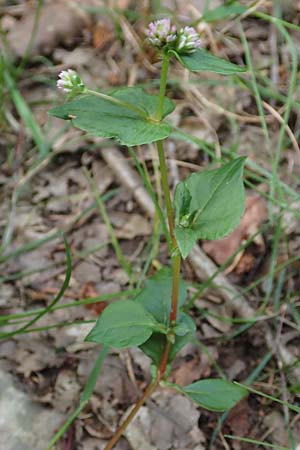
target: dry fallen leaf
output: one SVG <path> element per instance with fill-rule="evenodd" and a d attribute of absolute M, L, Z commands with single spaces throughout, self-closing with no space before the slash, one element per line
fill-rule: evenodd
<path fill-rule="evenodd" d="M 93 283 L 84 283 L 83 287 L 82 288 L 80 297 L 83 298 L 92 298 L 97 297 L 100 295 L 95 286 Z M 105 309 L 108 304 L 106 303 L 108 302 L 99 302 L 85 305 L 85 307 L 97 315 L 99 315 Z"/>
<path fill-rule="evenodd" d="M 60 44 L 70 46 L 78 36 L 80 36 L 84 27 L 88 25 L 88 17 L 84 10 L 79 8 L 75 8 L 73 3 L 69 2 L 56 0 L 56 1 L 45 3 L 42 7 L 38 24 L 37 32 L 32 46 L 31 55 L 44 54 L 49 54 Z M 17 25 L 11 29 L 7 36 L 9 44 L 14 53 L 18 57 L 22 57 L 26 50 L 32 31 L 35 17 L 36 6 L 33 1 L 32 7 L 28 9 Z"/>
<path fill-rule="evenodd" d="M 112 24 L 111 24 L 107 22 L 102 19 L 98 21 L 93 30 L 93 47 L 97 49 L 97 50 L 101 50 L 103 49 L 110 43 L 114 40 L 115 36 L 115 34 L 113 30 Z"/>
<path fill-rule="evenodd" d="M 72 370 L 66 369 L 62 369 L 59 373 L 55 383 L 54 394 L 54 404 L 56 409 L 61 412 L 64 413 L 71 408 L 75 407 L 78 400 L 79 395 L 81 388 L 80 384 L 78 383 L 76 373 Z"/>
<path fill-rule="evenodd" d="M 187 398 L 179 394 L 174 394 L 174 392 L 165 390 L 157 390 L 152 396 L 157 406 L 150 405 L 142 407 L 136 417 L 130 424 L 125 432 L 125 434 L 130 443 L 133 450 L 150 450 L 187 449 L 202 449 L 202 446 L 196 447 L 200 444 L 205 443 L 205 438 L 198 426 L 199 413 L 195 404 Z M 130 411 L 130 407 L 125 415 Z"/>
<path fill-rule="evenodd" d="M 112 224 L 115 228 L 115 232 L 117 237 L 123 239 L 133 239 L 138 236 L 145 236 L 150 235 L 151 231 L 151 227 L 149 221 L 144 217 L 142 215 L 133 213 L 129 214 L 121 212 L 111 212 L 110 217 Z"/>
<path fill-rule="evenodd" d="M 248 436 L 252 426 L 250 415 L 250 408 L 248 404 L 248 398 L 241 400 L 230 412 L 226 424 L 229 425 L 233 434 L 243 437 L 243 436 L 247 437 Z"/>
<path fill-rule="evenodd" d="M 172 378 L 173 382 L 181 386 L 185 386 L 192 383 L 200 378 L 202 374 L 203 369 L 198 358 L 194 358 L 186 362 L 181 362 L 181 364 L 173 370 L 172 374 Z"/>

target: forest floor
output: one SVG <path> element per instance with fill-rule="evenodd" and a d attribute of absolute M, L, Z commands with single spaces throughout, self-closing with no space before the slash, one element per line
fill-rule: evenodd
<path fill-rule="evenodd" d="M 172 136 L 165 145 L 172 188 L 187 175 L 231 154 L 247 155 L 245 178 L 247 193 L 246 211 L 238 228 L 224 240 L 199 243 L 192 255 L 183 262 L 182 274 L 193 302 L 190 312 L 197 324 L 197 341 L 183 348 L 174 362 L 170 380 L 183 386 L 205 377 L 225 376 L 291 404 L 299 404 L 300 384 L 300 278 L 300 199 L 299 188 L 300 162 L 299 67 L 300 7 L 298 1 L 223 2 L 219 0 L 136 1 L 126 0 L 54 0 L 50 1 L 0 1 L 1 58 L 0 63 L 0 230 L 2 241 L 0 257 L 0 370 L 1 375 L 0 410 L 0 448 L 4 450 L 45 450 L 52 437 L 78 406 L 81 394 L 99 352 L 99 346 L 83 341 L 107 302 L 130 296 L 132 289 L 141 286 L 146 276 L 169 264 L 166 242 L 153 229 L 153 205 L 127 149 L 109 140 L 89 136 L 69 124 L 48 115 L 49 109 L 65 100 L 55 86 L 59 71 L 70 68 L 77 70 L 87 85 L 94 89 L 106 90 L 125 85 L 141 85 L 151 92 L 157 92 L 160 61 L 144 42 L 144 29 L 153 18 L 169 15 L 180 23 L 194 23 L 202 16 L 197 26 L 204 47 L 216 55 L 249 68 L 243 75 L 228 77 L 207 73 L 189 75 L 176 62 L 171 65 L 167 94 L 177 105 L 169 119 L 185 133 Z M 159 389 L 143 407 L 139 415 L 116 446 L 117 450 L 246 450 L 264 448 L 300 448 L 300 414 L 283 405 L 251 393 L 226 415 L 203 410 L 178 393 Z M 150 360 L 138 350 L 109 351 L 90 400 L 54 447 L 58 450 L 101 450 L 127 412 L 150 381 Z M 102 196 L 108 216 L 123 253 L 133 269 L 133 282 L 119 262 L 110 241 L 109 233 L 97 206 L 97 195 Z M 149 145 L 134 150 L 156 188 L 160 186 L 155 149 Z M 21 329 L 40 311 L 44 311 L 59 294 L 68 273 L 63 232 L 70 248 L 72 272 L 69 284 L 56 306 L 31 326 Z M 92 190 L 84 168 L 89 171 L 96 185 L 98 194 Z M 238 12 L 241 4 L 247 7 L 246 11 Z"/>

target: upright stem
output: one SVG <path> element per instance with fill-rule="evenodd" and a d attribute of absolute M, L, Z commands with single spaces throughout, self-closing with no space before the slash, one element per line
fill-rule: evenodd
<path fill-rule="evenodd" d="M 168 181 L 166 161 L 164 152 L 163 141 L 158 141 L 157 144 L 162 184 L 166 206 L 167 214 L 172 246 L 171 251 L 173 278 L 171 303 L 170 318 L 169 322 L 171 327 L 170 334 L 167 338 L 165 348 L 160 360 L 156 378 L 147 388 L 130 413 L 125 420 L 120 426 L 110 441 L 106 446 L 104 450 L 111 450 L 120 438 L 126 428 L 133 419 L 146 400 L 156 388 L 165 375 L 172 345 L 172 339 L 173 329 L 176 324 L 178 303 L 180 272 L 181 257 L 177 247 L 177 244 L 174 232 L 174 214 Z M 165 54 L 163 61 L 160 85 L 160 91 L 156 119 L 161 122 L 163 115 L 163 107 L 166 89 L 167 77 L 169 62 L 169 57 Z"/>
<path fill-rule="evenodd" d="M 158 141 L 157 145 L 160 167 L 162 183 L 167 212 L 168 221 L 172 245 L 172 254 L 171 252 L 173 278 L 170 317 L 170 323 L 171 329 L 175 326 L 177 317 L 179 289 L 180 273 L 181 257 L 178 249 L 174 231 L 175 226 L 174 223 L 174 214 L 171 197 L 169 186 L 166 162 L 163 144 L 163 141 Z M 165 54 L 163 61 L 161 78 L 160 83 L 160 90 L 158 107 L 157 112 L 157 119 L 161 121 L 163 114 L 163 105 L 165 96 L 169 63 L 169 57 Z M 159 375 L 162 379 L 165 373 L 171 348 L 171 341 L 168 340 L 159 365 Z"/>
<path fill-rule="evenodd" d="M 136 404 L 127 417 L 118 429 L 112 438 L 109 442 L 104 449 L 105 450 L 111 450 L 118 441 L 129 424 L 133 419 L 141 407 L 149 396 L 150 396 L 157 386 L 159 380 L 156 380 L 152 383 L 151 383 L 145 391 L 143 395 Z"/>
<path fill-rule="evenodd" d="M 160 86 L 159 99 L 156 117 L 158 121 L 162 121 L 161 120 L 163 116 L 163 109 L 165 96 L 167 80 L 167 77 L 169 65 L 169 56 L 165 55 L 164 55 L 162 67 L 161 77 L 160 82 Z"/>
<path fill-rule="evenodd" d="M 165 201 L 167 213 L 169 228 L 172 244 L 173 248 L 176 244 L 174 232 L 174 222 L 172 202 L 169 187 L 168 180 L 167 169 L 164 151 L 163 141 L 157 141 L 157 147 L 159 159 L 161 178 Z"/>
<path fill-rule="evenodd" d="M 174 257 L 173 255 L 172 263 L 173 269 L 173 280 L 172 293 L 171 304 L 170 319 L 170 323 L 171 327 L 175 326 L 176 322 L 178 305 L 179 291 L 180 272 L 181 262 L 181 257 L 180 253 L 177 248 L 175 251 L 176 252 Z"/>

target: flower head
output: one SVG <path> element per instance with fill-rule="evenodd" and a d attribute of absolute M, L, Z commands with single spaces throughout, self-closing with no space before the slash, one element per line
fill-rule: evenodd
<path fill-rule="evenodd" d="M 201 46 L 201 42 L 198 34 L 194 28 L 187 26 L 185 27 L 180 29 L 178 33 L 177 50 L 181 53 L 191 53 L 195 51 Z"/>
<path fill-rule="evenodd" d="M 160 50 L 164 50 L 166 53 L 170 50 L 174 50 L 180 54 L 191 53 L 197 50 L 201 45 L 200 37 L 194 28 L 187 26 L 177 31 L 176 26 L 171 24 L 170 18 L 166 18 L 150 23 L 146 32 L 148 42 L 153 46 Z"/>
<path fill-rule="evenodd" d="M 146 31 L 147 38 L 149 43 L 156 48 L 160 49 L 164 48 L 168 44 L 169 44 L 177 39 L 177 33 L 176 26 L 171 24 L 171 20 L 167 18 L 159 20 L 154 22 L 150 23 L 148 28 Z"/>
<path fill-rule="evenodd" d="M 71 69 L 67 69 L 69 70 L 64 70 L 60 72 L 58 81 L 57 82 L 57 86 L 58 88 L 63 90 L 68 93 L 78 94 L 84 92 L 85 88 L 85 86 L 83 82 L 77 72 Z"/>

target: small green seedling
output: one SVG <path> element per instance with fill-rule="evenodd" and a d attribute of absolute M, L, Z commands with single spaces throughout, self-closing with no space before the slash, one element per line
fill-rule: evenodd
<path fill-rule="evenodd" d="M 137 346 L 153 360 L 152 382 L 105 448 L 112 449 L 141 406 L 158 385 L 170 387 L 187 396 L 203 408 L 214 411 L 225 411 L 231 408 L 245 396 L 247 392 L 244 387 L 223 379 L 203 379 L 185 387 L 168 383 L 167 379 L 172 361 L 180 349 L 194 338 L 196 328 L 192 319 L 182 309 L 187 298 L 185 283 L 180 276 L 181 258 L 186 258 L 198 239 L 218 239 L 227 235 L 237 226 L 244 211 L 245 197 L 243 182 L 244 157 L 235 158 L 218 169 L 194 173 L 177 185 L 173 201 L 170 194 L 163 142 L 173 131 L 172 125 L 165 119 L 174 109 L 174 103 L 165 96 L 169 63 L 173 57 L 186 69 L 197 72 L 206 71 L 227 75 L 243 72 L 243 68 L 217 57 L 202 49 L 198 34 L 192 27 L 177 29 L 168 19 L 162 19 L 150 24 L 146 32 L 148 43 L 156 48 L 162 58 L 162 66 L 159 95 L 150 95 L 140 88 L 135 87 L 116 89 L 106 94 L 89 90 L 75 71 L 71 70 L 61 72 L 58 86 L 69 94 L 68 102 L 51 110 L 50 115 L 70 121 L 77 127 L 95 136 L 115 139 L 124 145 L 133 147 L 156 142 L 168 222 L 167 239 L 170 244 L 171 268 L 163 268 L 145 282 L 144 287 L 135 298 L 113 302 L 104 311 L 85 340 L 117 348 Z"/>

